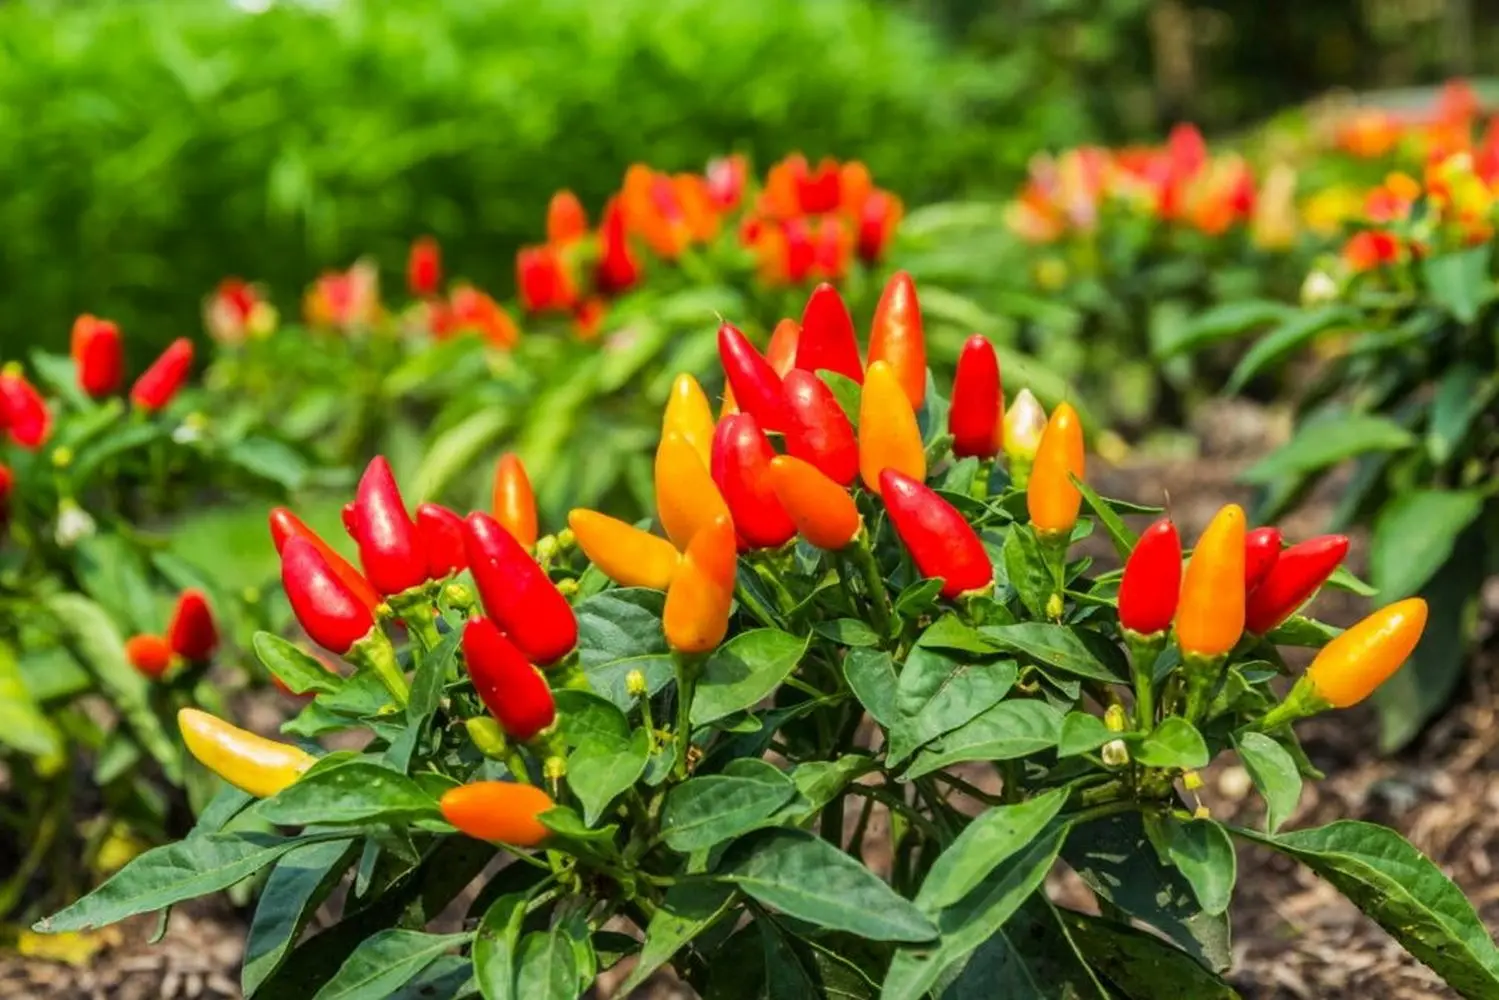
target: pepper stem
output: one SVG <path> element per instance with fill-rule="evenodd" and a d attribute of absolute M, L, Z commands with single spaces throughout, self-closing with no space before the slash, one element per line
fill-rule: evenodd
<path fill-rule="evenodd" d="M 1148 733 L 1155 725 L 1155 700 L 1154 671 L 1155 665 L 1166 643 L 1167 632 L 1163 631 L 1150 635 L 1142 635 L 1126 629 L 1125 636 L 1130 658 L 1131 672 L 1135 698 L 1135 714 L 1137 728 Z"/>
<path fill-rule="evenodd" d="M 1284 700 L 1259 720 L 1247 727 L 1250 731 L 1268 732 L 1287 724 L 1329 709 L 1333 706 L 1318 694 L 1304 674 L 1295 684 Z"/>
<path fill-rule="evenodd" d="M 889 636 L 891 616 L 888 594 L 870 545 L 867 531 L 862 527 L 854 540 L 843 551 L 860 575 L 865 588 L 877 631 L 883 636 Z"/>
<path fill-rule="evenodd" d="M 393 646 L 387 636 L 377 627 L 350 649 L 346 657 L 360 669 L 372 670 L 387 689 L 397 706 L 404 709 L 409 700 L 409 684 L 401 668 Z"/>
<path fill-rule="evenodd" d="M 673 651 L 673 660 L 676 672 L 677 692 L 674 775 L 681 781 L 688 776 L 688 751 L 690 746 L 691 726 L 690 711 L 702 656 Z"/>
<path fill-rule="evenodd" d="M 995 462 L 991 459 L 978 458 L 978 465 L 971 483 L 969 493 L 972 498 L 982 501 L 988 499 L 990 483 Z"/>
<path fill-rule="evenodd" d="M 1226 655 L 1207 657 L 1188 653 L 1183 659 L 1183 672 L 1185 680 L 1185 696 L 1182 714 L 1187 721 L 1195 725 L 1208 708 L 1210 699 L 1227 659 Z"/>

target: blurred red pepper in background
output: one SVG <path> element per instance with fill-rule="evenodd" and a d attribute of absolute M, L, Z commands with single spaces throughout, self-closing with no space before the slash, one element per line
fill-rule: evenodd
<path fill-rule="evenodd" d="M 135 382 L 131 390 L 130 397 L 134 405 L 151 412 L 159 411 L 171 403 L 187 380 L 194 358 L 194 346 L 191 340 L 180 337 L 170 345 Z"/>

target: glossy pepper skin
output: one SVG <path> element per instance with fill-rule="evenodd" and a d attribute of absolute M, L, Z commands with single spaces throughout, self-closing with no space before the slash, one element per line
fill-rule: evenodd
<path fill-rule="evenodd" d="M 301 538 L 312 544 L 328 566 L 355 598 L 373 613 L 381 605 L 382 599 L 358 569 L 329 545 L 289 509 L 280 506 L 269 513 L 269 524 L 274 546 L 278 554 L 282 553 L 289 538 Z"/>
<path fill-rule="evenodd" d="M 795 367 L 809 371 L 829 370 L 861 383 L 864 377 L 854 325 L 841 296 L 832 284 L 822 283 L 814 288 L 807 302 L 801 321 L 801 336 L 798 340 Z"/>
<path fill-rule="evenodd" d="M 407 510 L 387 460 L 377 455 L 369 464 L 359 482 L 353 507 L 351 533 L 358 547 L 364 575 L 379 593 L 388 596 L 402 593 L 423 584 L 428 578 L 428 565 L 413 521 Z"/>
<path fill-rule="evenodd" d="M 780 503 L 795 524 L 798 533 L 810 544 L 828 551 L 838 551 L 847 547 L 858 535 L 862 527 L 862 519 L 855 503 L 844 487 L 808 462 L 790 455 L 781 455 L 771 460 L 769 467 L 770 483 Z"/>
<path fill-rule="evenodd" d="M 1282 549 L 1282 534 L 1277 528 L 1268 526 L 1252 530 L 1246 534 L 1245 578 L 1246 594 L 1251 594 L 1266 579 L 1280 556 Z"/>
<path fill-rule="evenodd" d="M 156 635 L 136 635 L 127 640 L 125 644 L 126 659 L 135 670 L 149 679 L 154 680 L 160 679 L 173 663 L 173 652 L 166 639 Z"/>
<path fill-rule="evenodd" d="M 1081 421 L 1072 406 L 1064 401 L 1057 406 L 1047 423 L 1036 452 L 1027 487 L 1027 506 L 1032 526 L 1043 536 L 1068 537 L 1075 525 L 1081 508 L 1082 496 L 1071 477 L 1082 479 L 1085 473 L 1085 453 Z"/>
<path fill-rule="evenodd" d="M 531 482 L 521 459 L 513 453 L 506 453 L 497 462 L 493 478 L 492 509 L 494 518 L 527 550 L 534 549 L 539 533 L 537 507 Z"/>
<path fill-rule="evenodd" d="M 783 318 L 777 324 L 773 331 L 765 353 L 766 360 L 776 374 L 784 379 L 795 367 L 797 348 L 801 334 L 801 325 L 791 318 Z"/>
<path fill-rule="evenodd" d="M 786 421 L 784 435 L 788 453 L 815 466 L 824 474 L 844 487 L 851 486 L 859 475 L 859 450 L 852 424 L 829 387 L 815 373 L 793 368 L 783 381 Z"/>
<path fill-rule="evenodd" d="M 481 700 L 509 738 L 522 742 L 528 741 L 552 725 L 556 714 L 553 696 L 543 676 L 527 659 L 523 652 L 488 618 L 477 616 L 469 619 L 464 628 L 462 646 L 468 673 Z"/>
<path fill-rule="evenodd" d="M 1245 625 L 1249 632 L 1262 635 L 1272 630 L 1288 618 L 1316 592 L 1344 559 L 1349 549 L 1349 538 L 1341 535 L 1328 535 L 1307 540 L 1287 548 L 1281 553 L 1266 577 L 1248 598 Z"/>
<path fill-rule="evenodd" d="M 186 338 L 179 338 L 167 347 L 163 352 L 137 379 L 131 388 L 130 397 L 133 405 L 150 412 L 159 411 L 171 403 L 187 380 L 194 358 L 194 347 L 192 341 Z"/>
<path fill-rule="evenodd" d="M 358 642 L 373 631 L 375 623 L 371 610 L 329 565 L 317 548 L 304 538 L 295 536 L 287 539 L 281 551 L 281 573 L 282 583 L 296 617 L 303 628 L 314 641 L 335 654 L 344 655 Z"/>
<path fill-rule="evenodd" d="M 737 560 L 734 529 L 729 517 L 719 517 L 700 531 L 692 540 L 668 589 L 663 616 L 663 628 L 669 647 L 678 652 L 692 654 L 709 652 L 720 644 L 727 632 L 737 572 Z"/>
<path fill-rule="evenodd" d="M 1118 598 L 1119 617 L 1123 628 L 1142 636 L 1152 636 L 1162 633 L 1169 628 L 1176 613 L 1182 585 L 1182 549 L 1178 532 L 1170 518 L 1157 521 L 1141 535 L 1124 568 Z"/>
<path fill-rule="evenodd" d="M 33 451 L 41 447 L 50 435 L 53 417 L 45 400 L 37 389 L 25 377 L 18 365 L 10 364 L 0 370 L 0 428 L 4 428 L 13 442 L 24 449 Z"/>
<path fill-rule="evenodd" d="M 993 567 L 981 540 L 967 520 L 957 509 L 924 484 L 894 469 L 886 469 L 882 474 L 882 495 L 893 526 L 923 577 L 943 579 L 941 596 L 950 598 L 988 589 L 993 581 Z"/>
<path fill-rule="evenodd" d="M 769 480 L 769 465 L 777 454 L 750 414 L 732 414 L 719 423 L 713 442 L 712 475 L 730 511 L 737 535 L 749 549 L 777 549 L 796 535 L 796 527 L 778 500 Z"/>
<path fill-rule="evenodd" d="M 465 520 L 465 540 L 469 564 L 486 612 L 532 663 L 548 666 L 563 658 L 577 643 L 577 622 L 571 607 L 542 568 L 501 525 L 483 512 L 475 512 Z"/>
<path fill-rule="evenodd" d="M 786 422 L 783 411 L 782 381 L 770 364 L 755 348 L 739 330 L 730 324 L 724 322 L 718 330 L 718 347 L 720 359 L 735 406 L 741 411 L 752 414 L 764 429 L 778 432 L 784 430 Z"/>
<path fill-rule="evenodd" d="M 418 506 L 415 521 L 420 542 L 427 559 L 429 578 L 439 580 L 463 571 L 468 566 L 464 535 L 464 523 L 462 517 L 445 507 L 434 503 L 425 503 Z"/>
<path fill-rule="evenodd" d="M 92 398 L 99 399 L 118 390 L 124 378 L 124 356 L 123 343 L 118 326 L 111 321 L 99 319 L 91 315 L 82 315 L 76 320 L 72 329 L 70 354 L 75 365 L 79 387 Z"/>
<path fill-rule="evenodd" d="M 1001 378 L 998 360 L 992 344 L 982 335 L 975 334 L 966 340 L 958 356 L 949 413 L 949 430 L 953 437 L 953 452 L 958 457 L 993 458 L 999 450 L 1003 434 L 1003 402 Z"/>
<path fill-rule="evenodd" d="M 697 450 L 704 464 L 709 465 L 712 460 L 715 423 L 709 400 L 696 379 L 689 374 L 681 373 L 673 381 L 662 421 L 662 434 L 679 433 Z"/>
<path fill-rule="evenodd" d="M 211 608 L 203 591 L 188 588 L 179 595 L 167 631 L 167 640 L 171 651 L 189 662 L 199 663 L 209 661 L 219 644 L 219 634 Z"/>
<path fill-rule="evenodd" d="M 520 847 L 535 847 L 547 838 L 549 832 L 536 817 L 554 807 L 555 803 L 545 791 L 535 786 L 505 781 L 484 781 L 470 783 L 449 790 L 442 795 L 439 806 L 445 820 L 464 834 L 479 840 L 494 841 Z"/>
<path fill-rule="evenodd" d="M 730 516 L 730 512 L 708 467 L 700 458 L 695 448 L 679 433 L 671 432 L 663 436 L 656 453 L 654 469 L 654 479 L 658 517 L 670 540 L 680 551 L 684 551 L 698 532 L 720 516 Z"/>
<path fill-rule="evenodd" d="M 1244 584 L 1245 546 L 1245 514 L 1238 505 L 1229 504 L 1219 510 L 1200 537 L 1186 568 L 1176 619 L 1178 643 L 1184 655 L 1211 659 L 1227 654 L 1239 640 L 1244 630 L 1245 616 Z"/>
<path fill-rule="evenodd" d="M 609 578 L 622 587 L 642 587 L 665 591 L 682 557 L 670 542 L 617 519 L 592 510 L 578 508 L 568 514 L 568 523 L 579 547 L 593 564 Z"/>
<path fill-rule="evenodd" d="M 276 794 L 292 784 L 315 763 L 316 758 L 297 747 L 262 737 L 234 726 L 223 720 L 193 708 L 182 708 L 178 714 L 178 725 L 186 747 L 199 762 L 230 784 L 258 798 L 268 797 Z"/>
<path fill-rule="evenodd" d="M 1304 678 L 1315 694 L 1333 707 L 1344 708 L 1362 701 L 1400 668 L 1413 652 L 1423 633 L 1428 614 L 1427 604 L 1422 598 L 1410 598 L 1378 610 L 1332 640 L 1319 651 Z"/>
<path fill-rule="evenodd" d="M 876 308 L 871 329 L 868 360 L 872 363 L 883 360 L 893 369 L 914 410 L 920 410 L 925 398 L 927 371 L 926 350 L 921 312 L 914 282 L 909 273 L 903 270 L 892 275 L 885 287 Z"/>
<path fill-rule="evenodd" d="M 926 477 L 926 455 L 917 418 L 893 369 L 886 362 L 876 362 L 869 367 L 860 401 L 858 441 L 861 478 L 868 489 L 877 494 L 881 491 L 881 473 L 892 468 L 918 482 Z"/>
<path fill-rule="evenodd" d="M 413 241 L 409 252 L 407 268 L 407 279 L 408 289 L 415 298 L 426 298 L 434 296 L 440 291 L 442 280 L 441 250 L 436 240 L 429 236 L 422 236 Z"/>

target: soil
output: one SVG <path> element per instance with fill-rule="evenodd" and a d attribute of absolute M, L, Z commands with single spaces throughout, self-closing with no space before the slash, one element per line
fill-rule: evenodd
<path fill-rule="evenodd" d="M 1494 858 L 1499 857 L 1499 656 L 1480 656 L 1456 705 L 1401 755 L 1382 759 L 1374 753 L 1377 731 L 1372 713 L 1363 707 L 1310 721 L 1299 728 L 1311 760 L 1329 776 L 1323 783 L 1308 784 L 1288 828 L 1318 825 L 1344 817 L 1390 824 L 1435 860 L 1475 904 L 1488 927 L 1499 928 L 1499 885 L 1493 878 Z M 1265 850 L 1242 850 L 1234 904 L 1235 961 L 1231 981 L 1248 1000 L 1427 1000 L 1457 996 L 1317 876 Z M 149 917 L 125 923 L 87 963 L 78 966 L 32 957 L 0 956 L 0 998 L 237 998 L 244 917 L 217 900 L 177 908 L 163 940 L 148 945 L 157 922 Z M 1166 502 L 1188 538 L 1196 534 L 1222 502 L 1249 499 L 1234 477 L 1283 433 L 1282 425 L 1251 406 L 1227 405 L 1207 410 L 1198 429 L 1204 456 L 1190 461 L 1134 457 L 1117 467 L 1089 470 L 1100 493 L 1146 502 Z M 1206 771 L 1203 798 L 1215 817 L 1248 824 L 1258 821 L 1260 807 L 1244 769 L 1229 758 Z M 1282 524 L 1289 538 L 1302 538 L 1320 529 L 1337 483 Z M 1363 601 L 1333 592 L 1319 599 L 1318 616 L 1346 625 L 1367 609 Z M 659 998 L 691 995 L 669 978 L 661 975 L 636 996 Z M 1048 888 L 1060 901 L 1072 902 L 1080 891 L 1074 880 L 1061 878 Z M 598 986 L 602 998 L 622 979 L 623 970 L 613 970 Z M 1499 622 L 1499 594 L 1489 592 L 1484 616 Z M 1361 569 L 1364 539 L 1355 538 L 1351 566 Z"/>

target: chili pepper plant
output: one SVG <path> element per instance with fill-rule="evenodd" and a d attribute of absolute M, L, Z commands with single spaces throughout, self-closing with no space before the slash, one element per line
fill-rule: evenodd
<path fill-rule="evenodd" d="M 534 542 L 487 512 L 413 519 L 383 459 L 368 468 L 347 516 L 363 572 L 328 560 L 308 536 L 282 542 L 282 581 L 304 630 L 351 669 L 334 675 L 277 635 L 255 640 L 268 669 L 314 700 L 272 741 L 192 710 L 180 720 L 191 751 L 227 783 L 187 839 L 143 855 L 91 894 L 36 925 L 46 932 L 95 927 L 261 877 L 243 974 L 247 996 L 579 997 L 628 956 L 624 994 L 667 965 L 705 997 L 958 996 L 1231 997 L 1229 921 L 1239 841 L 1274 849 L 1323 876 L 1463 995 L 1499 992 L 1499 953 L 1462 893 L 1394 831 L 1353 820 L 1286 832 L 1305 780 L 1318 776 L 1293 735 L 1297 719 L 1357 703 L 1398 669 L 1420 636 L 1427 605 L 1415 598 L 1387 606 L 1343 634 L 1298 613 L 1342 556 L 1338 539 L 1289 548 L 1228 504 L 1188 552 L 1168 519 L 1137 536 L 1123 517 L 1160 512 L 1100 497 L 1086 485 L 1081 421 L 1066 402 L 1046 417 L 1027 392 L 1003 407 L 998 364 L 981 336 L 966 346 L 951 400 L 925 378 L 918 343 L 881 340 L 866 365 L 848 324 L 808 325 L 784 377 L 727 323 L 718 343 L 735 406 L 716 422 L 708 407 L 682 402 L 668 410 L 654 468 L 657 527 L 581 508 Z M 1267 805 L 1256 826 L 1222 824 L 1198 800 L 1199 772 L 1218 756 L 1238 755 Z M 1044 885 L 1068 868 L 1097 896 L 1098 914 L 1052 903 Z M 1319 648 L 1283 698 L 1284 647 Z M 1105 572 L 1076 546 L 1098 533 L 1124 566 Z M 368 739 L 361 750 L 321 751 L 313 738 L 352 730 Z M 308 921 L 340 884 L 349 888 L 332 922 L 307 934 Z M 470 885 L 461 921 L 433 924 Z"/>

